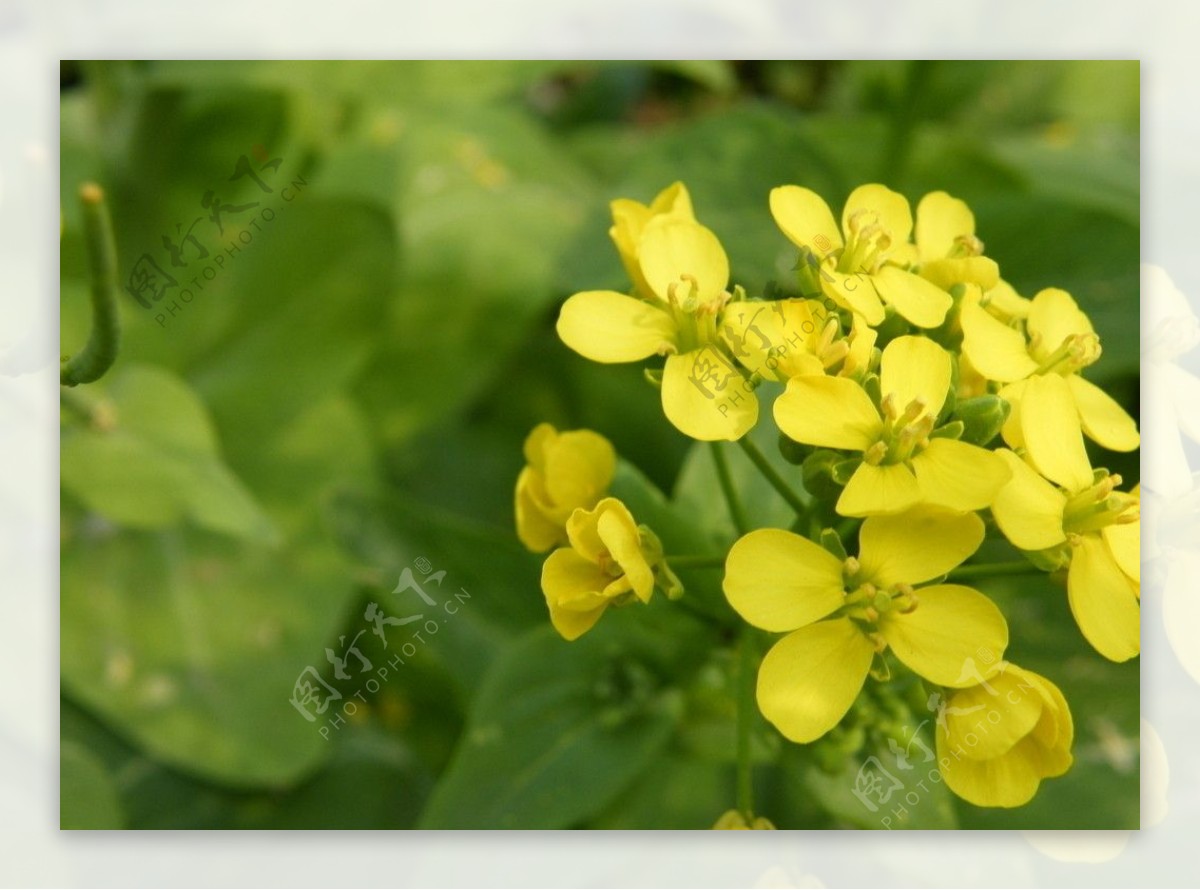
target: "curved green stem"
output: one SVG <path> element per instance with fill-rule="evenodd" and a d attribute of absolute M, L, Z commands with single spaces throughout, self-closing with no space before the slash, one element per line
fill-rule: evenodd
<path fill-rule="evenodd" d="M 736 806 L 748 822 L 753 818 L 753 778 L 751 745 L 753 728 L 756 717 L 755 686 L 755 650 L 752 629 L 744 625 L 739 645 L 737 679 L 736 794 Z"/>
<path fill-rule="evenodd" d="M 720 442 L 711 442 L 710 447 L 719 482 L 738 536 L 744 536 L 750 529 L 750 524 L 743 507 L 734 487 L 727 458 L 722 449 Z"/>
<path fill-rule="evenodd" d="M 981 577 L 1021 575 L 1030 574 L 1045 574 L 1045 572 L 1031 563 L 1025 562 L 1001 562 L 997 563 L 980 563 L 962 566 L 951 571 L 947 576 L 947 580 L 962 580 Z"/>
<path fill-rule="evenodd" d="M 737 441 L 747 456 L 766 479 L 793 509 L 799 515 L 805 514 L 808 508 L 804 501 L 770 463 L 760 449 L 750 440 L 749 436 L 744 436 Z"/>
<path fill-rule="evenodd" d="M 102 189 L 93 183 L 86 183 L 80 190 L 91 284 L 92 328 L 88 341 L 82 351 L 63 362 L 60 370 L 60 383 L 65 386 L 73 386 L 98 380 L 114 363 L 119 349 L 120 331 L 116 302 L 117 278 L 117 263 L 115 241 L 110 217 Z"/>

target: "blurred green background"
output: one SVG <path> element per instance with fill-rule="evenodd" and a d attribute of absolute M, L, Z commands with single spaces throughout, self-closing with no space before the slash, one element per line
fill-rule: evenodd
<path fill-rule="evenodd" d="M 65 411 L 62 430 L 61 703 L 63 827 L 190 828 L 332 828 L 495 827 L 708 828 L 733 802 L 733 719 L 727 639 L 665 603 L 609 613 L 595 633 L 569 645 L 550 632 L 538 583 L 540 562 L 515 543 L 510 504 L 524 436 L 538 421 L 602 431 L 629 463 L 617 486 L 642 520 L 690 553 L 729 534 L 707 459 L 667 423 L 638 366 L 593 366 L 566 350 L 552 332 L 558 304 L 574 290 L 627 286 L 606 234 L 611 198 L 648 199 L 678 178 L 690 187 L 699 218 L 724 241 L 736 280 L 753 295 L 787 274 L 794 255 L 766 209 L 769 188 L 791 182 L 818 190 L 836 209 L 855 185 L 880 180 L 911 199 L 941 188 L 970 203 L 988 252 L 1022 294 L 1059 286 L 1075 295 L 1103 337 L 1104 357 L 1088 374 L 1138 415 L 1139 72 L 1137 62 L 706 62 L 602 63 L 560 62 L 63 62 L 61 74 L 62 351 L 78 351 L 90 324 L 77 188 L 92 179 L 109 192 L 124 282 L 145 253 L 179 284 L 149 310 L 121 294 L 124 341 L 117 366 L 80 393 L 101 406 L 99 427 Z M 1107 664 L 1079 638 L 1061 590 L 1038 578 L 979 583 L 1002 606 L 1012 627 L 1011 659 L 1059 683 L 1077 719 L 1076 767 L 1018 811 L 980 811 L 936 789 L 909 815 L 908 827 L 1134 828 L 1138 818 L 1138 663 Z M 879 827 L 851 792 L 856 762 L 839 776 L 759 726 L 755 738 L 758 809 L 782 827 Z M 389 591 L 420 557 L 447 576 L 428 592 L 459 609 L 374 691 L 333 677 L 324 652 L 359 633 L 362 655 L 378 667 L 399 653 L 410 628 L 391 628 L 386 651 L 362 617 L 368 602 L 404 616 L 420 602 Z M 325 736 L 290 703 L 295 680 L 309 664 L 339 689 L 355 711 Z M 765 523 L 781 509 L 745 464 L 734 468 Z M 1137 456 L 1092 453 L 1095 461 L 1137 480 Z M 711 571 L 684 577 L 700 596 L 720 596 Z M 163 236 L 178 243 L 199 218 L 175 268 Z M 269 192 L 234 170 L 243 156 Z"/>

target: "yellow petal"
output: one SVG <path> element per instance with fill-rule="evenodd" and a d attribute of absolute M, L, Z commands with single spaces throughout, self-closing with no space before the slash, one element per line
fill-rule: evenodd
<path fill-rule="evenodd" d="M 518 538 L 526 548 L 535 553 L 541 553 L 566 540 L 565 530 L 563 524 L 555 521 L 542 509 L 533 490 L 536 484 L 535 471 L 530 467 L 526 467 L 519 473 L 515 494 L 515 519 Z"/>
<path fill-rule="evenodd" d="M 682 181 L 677 181 L 661 191 L 652 201 L 648 208 L 652 215 L 673 214 L 689 220 L 694 220 L 694 213 L 690 194 Z"/>
<path fill-rule="evenodd" d="M 597 525 L 598 534 L 608 553 L 621 568 L 631 588 L 642 602 L 648 602 L 652 594 L 654 583 L 653 573 L 641 549 L 640 534 L 633 518 L 625 506 L 614 499 L 607 499 L 612 502 L 600 515 Z"/>
<path fill-rule="evenodd" d="M 836 506 L 837 513 L 844 516 L 860 517 L 898 513 L 913 507 L 921 501 L 921 491 L 911 470 L 902 464 L 874 466 L 863 462 L 856 470 L 840 496 Z"/>
<path fill-rule="evenodd" d="M 613 222 L 609 230 L 609 235 L 617 249 L 622 262 L 638 293 L 644 296 L 653 295 L 641 272 L 637 257 L 638 244 L 645 225 L 652 215 L 649 209 L 639 202 L 628 199 L 618 199 L 611 202 L 610 206 Z"/>
<path fill-rule="evenodd" d="M 647 302 L 611 291 L 589 291 L 575 294 L 563 304 L 556 327 L 559 336 L 567 346 L 584 357 L 597 362 L 614 363 L 638 361 L 673 348 L 676 336 L 675 322 L 669 313 Z"/>
<path fill-rule="evenodd" d="M 659 193 L 649 206 L 627 199 L 617 199 L 610 203 L 613 221 L 609 234 L 617 248 L 624 265 L 639 294 L 649 297 L 654 296 L 642 273 L 638 258 L 639 244 L 646 225 L 654 217 L 660 215 L 673 215 L 682 219 L 695 221 L 690 196 L 682 182 L 676 182 Z"/>
<path fill-rule="evenodd" d="M 674 426 L 686 435 L 701 441 L 737 440 L 756 425 L 758 414 L 757 397 L 741 374 L 721 352 L 710 345 L 685 354 L 669 356 L 664 369 L 661 391 L 661 399 L 665 415 Z"/>
<path fill-rule="evenodd" d="M 1079 413 L 1082 427 L 1087 436 L 1105 448 L 1116 451 L 1131 451 L 1137 449 L 1140 443 L 1140 438 L 1136 423 L 1120 405 L 1105 392 L 1076 373 L 1066 377 Z"/>
<path fill-rule="evenodd" d="M 592 506 L 612 482 L 616 464 L 616 454 L 610 442 L 602 436 L 590 430 L 574 430 L 562 433 L 545 447 L 544 479 L 547 493 L 556 504 L 572 509 L 578 506 Z"/>
<path fill-rule="evenodd" d="M 528 464 L 540 473 L 544 472 L 545 466 L 545 451 L 548 445 L 557 439 L 558 435 L 557 430 L 551 424 L 543 422 L 534 427 L 525 440 L 523 447 L 523 453 Z"/>
<path fill-rule="evenodd" d="M 673 286 L 679 304 L 687 307 L 691 298 L 701 304 L 711 302 L 724 291 L 729 279 L 728 259 L 717 237 L 708 229 L 698 223 L 670 216 L 657 216 L 647 224 L 638 247 L 638 256 L 642 271 L 653 293 L 662 300 L 669 301 Z"/>
<path fill-rule="evenodd" d="M 843 239 L 829 207 L 821 197 L 811 190 L 792 185 L 773 188 L 768 199 L 771 213 L 782 232 L 796 245 L 811 248 L 820 258 L 843 246 Z"/>
<path fill-rule="evenodd" d="M 1034 798 L 1040 784 L 1041 776 L 1036 766 L 1036 742 L 1029 738 L 1025 738 L 1002 756 L 985 760 L 976 760 L 966 756 L 967 750 L 963 742 L 949 739 L 945 730 L 939 727 L 936 742 L 937 755 L 942 775 L 950 789 L 959 797 L 977 806 L 1010 808 L 1024 805 Z"/>
<path fill-rule="evenodd" d="M 597 566 L 570 549 L 562 548 L 551 554 L 544 564 L 541 579 L 541 586 L 547 602 L 553 627 L 567 640 L 576 639 L 597 623 L 609 602 L 600 592 L 610 580 Z"/>
<path fill-rule="evenodd" d="M 844 376 L 852 376 L 858 379 L 870 369 L 874 347 L 878 336 L 876 331 L 868 326 L 864 318 L 860 315 L 855 315 L 853 319 L 849 351 L 840 374 Z"/>
<path fill-rule="evenodd" d="M 1004 320 L 1021 319 L 1027 318 L 1030 311 L 1031 301 L 1019 295 L 1009 283 L 1001 279 L 991 290 L 985 289 L 985 305 L 989 312 L 996 314 Z"/>
<path fill-rule="evenodd" d="M 960 318 L 963 332 L 963 351 L 977 370 L 990 380 L 1009 382 L 1022 379 L 1036 372 L 1038 365 L 1029 354 L 1024 334 L 998 320 L 979 305 L 977 301 L 964 299 L 961 308 Z"/>
<path fill-rule="evenodd" d="M 991 507 L 996 522 L 1002 532 L 1015 547 L 1030 551 L 1047 549 L 1062 543 L 1066 538 L 1063 528 L 1063 512 L 1067 500 L 1065 495 L 1039 475 L 1015 454 L 1007 449 L 999 449 L 996 453 L 1006 462 L 1012 475 L 996 497 Z"/>
<path fill-rule="evenodd" d="M 843 230 L 849 237 L 854 229 L 877 222 L 887 231 L 892 245 L 899 246 L 909 241 L 913 226 L 912 214 L 907 199 L 902 195 L 879 184 L 867 184 L 858 187 L 849 196 L 844 207 L 842 221 Z"/>
<path fill-rule="evenodd" d="M 1133 583 L 1120 567 L 1098 534 L 1083 534 L 1072 548 L 1072 559 L 1068 573 L 1068 594 L 1071 610 L 1082 633 L 1097 652 L 1112 661 L 1123 662 L 1140 654 L 1140 608 Z"/>
<path fill-rule="evenodd" d="M 831 257 L 822 267 L 820 271 L 822 290 L 840 306 L 860 316 L 870 325 L 879 325 L 885 319 L 885 309 L 870 276 L 862 272 L 846 273 L 838 272 L 834 267 L 834 261 Z"/>
<path fill-rule="evenodd" d="M 1140 522 L 1107 526 L 1101 530 L 1102 537 L 1114 559 L 1123 572 L 1136 583 L 1140 584 L 1140 563 L 1141 559 L 1140 538 Z"/>
<path fill-rule="evenodd" d="M 1017 678 L 1021 689 L 1031 685 L 1041 695 L 1043 703 L 1042 715 L 1032 733 L 1033 737 L 1042 747 L 1066 754 L 1065 763 L 1060 756 L 1057 763 L 1042 761 L 1042 776 L 1060 776 L 1070 764 L 1069 752 L 1074 738 L 1073 720 L 1067 703 L 1061 691 L 1055 684 L 1045 677 L 1007 662 L 1004 670 Z"/>
<path fill-rule="evenodd" d="M 911 464 L 920 488 L 923 502 L 957 511 L 970 511 L 983 509 L 991 505 L 1010 476 L 1010 470 L 1002 459 L 987 449 L 957 440 L 935 437 L 924 451 L 912 458 Z"/>
<path fill-rule="evenodd" d="M 881 390 L 885 397 L 892 395 L 897 411 L 904 411 L 913 400 L 920 399 L 925 407 L 924 413 L 935 417 L 941 410 L 949 391 L 951 376 L 951 359 L 947 351 L 929 338 L 914 336 L 901 336 L 889 343 L 882 353 L 880 378 Z"/>
<path fill-rule="evenodd" d="M 815 363 L 815 373 L 823 374 L 823 366 L 809 350 L 809 344 L 814 341 L 827 322 L 830 314 L 815 300 L 789 299 L 768 301 L 741 301 L 729 304 L 721 315 L 720 328 L 722 340 L 733 355 L 745 368 L 766 378 L 783 382 L 793 376 L 812 371 Z"/>
<path fill-rule="evenodd" d="M 944 716 L 949 738 L 961 744 L 965 756 L 974 760 L 993 758 L 1004 754 L 1032 732 L 1041 719 L 1044 708 L 1043 694 L 1039 688 L 1006 667 L 982 684 L 954 691 L 947 696 Z"/>
<path fill-rule="evenodd" d="M 959 237 L 975 236 L 975 219 L 967 204 L 943 191 L 936 191 L 924 195 L 917 206 L 915 240 L 923 256 L 933 259 L 945 258 L 957 249 Z"/>
<path fill-rule="evenodd" d="M 999 281 L 999 266 L 995 261 L 985 256 L 973 256 L 950 259 L 937 259 L 923 262 L 920 267 L 920 276 L 943 290 L 948 290 L 957 284 L 975 284 L 986 291 L 995 287 Z"/>
<path fill-rule="evenodd" d="M 1065 339 L 1075 335 L 1094 334 L 1094 330 L 1089 320 L 1068 292 L 1055 288 L 1048 288 L 1039 292 L 1032 300 L 1026 326 L 1034 345 L 1032 353 L 1040 363 L 1061 346 Z"/>
<path fill-rule="evenodd" d="M 883 301 L 893 306 L 899 314 L 917 327 L 926 328 L 935 328 L 941 325 L 953 303 L 951 296 L 944 290 L 918 275 L 888 264 L 871 276 L 872 283 Z"/>
<path fill-rule="evenodd" d="M 765 656 L 759 670 L 757 686 L 757 698 L 761 713 L 787 738 L 800 744 L 814 741 L 835 726 L 847 712 L 861 691 L 875 651 L 864 635 L 846 617 L 809 625 L 793 632 L 776 643 Z"/>
<path fill-rule="evenodd" d="M 926 508 L 916 508 L 897 515 L 871 517 L 864 522 L 859 533 L 859 557 L 863 579 L 882 588 L 901 583 L 917 584 L 944 574 L 961 563 L 978 549 L 984 538 L 984 522 L 974 513 L 960 514 Z"/>
<path fill-rule="evenodd" d="M 892 610 L 880 616 L 879 629 L 898 659 L 918 674 L 936 685 L 959 687 L 974 685 L 978 680 L 978 674 L 970 670 L 981 649 L 989 649 L 1000 658 L 1008 642 L 1008 629 L 1003 615 L 989 598 L 969 587 L 948 584 L 923 588 L 917 591 L 918 606 L 907 615 Z"/>
<path fill-rule="evenodd" d="M 1021 433 L 1029 460 L 1042 475 L 1072 492 L 1080 491 L 1092 484 L 1093 472 L 1084 446 L 1078 413 L 1071 390 L 1065 379 L 1057 374 L 1029 377 L 1020 400 L 1020 415 Z"/>
<path fill-rule="evenodd" d="M 1009 403 L 1011 410 L 1008 418 L 1002 427 L 1001 434 L 1006 444 L 1015 449 L 1024 449 L 1025 445 L 1021 425 L 1021 401 L 1032 377 L 1006 385 L 999 390 L 998 395 Z"/>
<path fill-rule="evenodd" d="M 731 548 L 726 561 L 723 589 L 731 605 L 748 623 L 765 630 L 776 632 L 791 631 L 825 617 L 841 606 L 844 599 L 844 587 L 841 561 L 820 546 L 793 533 L 776 529 L 760 529 L 743 536 Z"/>
<path fill-rule="evenodd" d="M 789 381 L 783 394 L 775 400 L 773 411 L 779 429 L 795 441 L 824 447 L 861 451 L 871 446 L 878 438 L 882 428 L 882 422 L 869 396 L 856 382 L 847 378 L 804 376 Z"/>

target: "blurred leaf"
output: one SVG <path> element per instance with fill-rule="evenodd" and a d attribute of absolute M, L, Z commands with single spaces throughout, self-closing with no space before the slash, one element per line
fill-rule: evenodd
<path fill-rule="evenodd" d="M 910 769 L 903 769 L 897 756 L 886 747 L 868 748 L 859 758 L 850 760 L 842 770 L 834 774 L 825 772 L 805 758 L 791 757 L 786 761 L 792 774 L 802 781 L 807 791 L 815 796 L 825 810 L 836 818 L 854 827 L 878 830 L 942 830 L 958 828 L 953 796 L 938 772 L 931 735 L 923 729 L 918 735 L 927 747 L 927 754 L 916 741 L 911 747 L 907 762 Z M 860 776 L 878 778 L 879 786 L 873 791 Z M 857 789 L 863 793 L 862 797 L 855 793 Z"/>
<path fill-rule="evenodd" d="M 246 255 L 233 261 L 224 293 L 208 299 L 226 301 L 234 313 L 221 340 L 189 370 L 226 435 L 230 452 L 236 456 L 253 450 L 312 403 L 336 391 L 364 366 L 370 354 L 394 284 L 394 245 L 389 220 L 379 212 L 363 205 L 306 200 L 301 192 L 293 206 L 279 212 L 275 228 L 263 236 L 263 244 L 246 246 Z M 216 307 L 199 305 L 195 312 Z"/>
<path fill-rule="evenodd" d="M 590 635 L 568 644 L 548 628 L 540 628 L 523 637 L 496 664 L 478 693 L 467 730 L 449 769 L 439 783 L 420 823 L 425 828 L 567 828 L 599 811 L 635 779 L 665 745 L 677 717 L 678 699 L 655 688 L 653 677 L 638 661 L 632 661 L 612 638 Z"/>
<path fill-rule="evenodd" d="M 428 588 L 435 599 L 444 599 L 455 591 L 464 596 L 452 618 L 453 624 L 428 652 L 452 677 L 462 699 L 468 700 L 510 633 L 546 621 L 545 602 L 538 585 L 540 558 L 525 552 L 513 531 L 491 527 L 403 497 L 388 495 L 366 497 L 345 493 L 331 500 L 327 517 L 336 538 L 353 557 L 361 561 L 380 579 L 379 587 L 391 592 L 401 572 L 420 558 L 427 559 L 433 570 L 447 571 L 441 586 Z"/>
<path fill-rule="evenodd" d="M 60 808 L 59 827 L 63 830 L 103 830 L 124 828 L 124 818 L 115 785 L 101 761 L 78 744 L 64 742 L 60 748 Z"/>
<path fill-rule="evenodd" d="M 67 425 L 61 442 L 61 478 L 63 487 L 110 521 L 132 528 L 151 529 L 173 527 L 186 519 L 204 528 L 240 537 L 269 541 L 277 539 L 276 531 L 252 497 L 219 458 L 217 439 L 206 409 L 188 385 L 171 374 L 155 367 L 126 366 L 114 376 L 109 388 L 115 419 L 113 429 Z"/>
<path fill-rule="evenodd" d="M 175 532 L 114 534 L 85 521 L 67 527 L 61 570 L 61 665 L 63 688 L 157 758 L 192 773 L 241 786 L 286 784 L 311 768 L 328 753 L 328 744 L 291 704 L 293 685 L 307 664 L 329 673 L 323 657 L 333 627 L 344 617 L 349 591 L 345 566 L 330 548 L 313 539 L 298 541 L 281 554 L 196 534 Z"/>
<path fill-rule="evenodd" d="M 710 761 L 691 758 L 683 751 L 669 747 L 649 766 L 638 780 L 605 811 L 588 824 L 589 828 L 609 830 L 647 829 L 660 830 L 707 829 L 731 805 L 734 785 L 733 770 L 719 768 Z"/>
<path fill-rule="evenodd" d="M 479 109 L 467 115 L 440 108 L 436 113 L 407 112 L 398 118 L 406 160 L 397 215 L 407 261 L 398 297 L 392 304 L 379 355 L 361 378 L 358 390 L 386 441 L 402 440 L 435 418 L 444 417 L 491 382 L 559 291 L 559 255 L 580 224 L 591 184 L 546 134 L 523 116 L 504 109 Z"/>

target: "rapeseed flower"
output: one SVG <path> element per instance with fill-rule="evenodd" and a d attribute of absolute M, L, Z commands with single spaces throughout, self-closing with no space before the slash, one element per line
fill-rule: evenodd
<path fill-rule="evenodd" d="M 862 386 L 847 377 L 801 376 L 790 380 L 785 391 L 775 402 L 774 415 L 780 430 L 795 441 L 821 447 L 862 452 L 862 463 L 853 473 L 837 502 L 836 511 L 845 516 L 866 516 L 901 512 L 918 504 L 929 504 L 963 512 L 987 507 L 1010 474 L 1001 459 L 985 448 L 935 434 L 935 425 L 949 392 L 952 372 L 950 355 L 939 345 L 924 337 L 904 336 L 894 340 L 883 350 L 880 366 L 882 414 Z"/>
<path fill-rule="evenodd" d="M 728 554 L 723 587 L 730 604 L 747 622 L 763 630 L 786 633 L 765 656 L 758 674 L 757 699 L 762 714 L 790 740 L 803 743 L 814 741 L 836 725 L 856 700 L 877 657 L 890 648 L 898 660 L 933 684 L 955 687 L 975 682 L 962 669 L 981 646 L 1001 654 L 1008 643 L 1008 628 L 999 610 L 986 596 L 966 586 L 942 583 L 919 589 L 915 586 L 945 574 L 973 553 L 984 539 L 983 521 L 976 515 L 922 509 L 895 516 L 869 518 L 861 525 L 859 557 L 842 560 L 806 538 L 778 529 L 757 529 L 738 540 Z"/>
<path fill-rule="evenodd" d="M 576 508 L 592 508 L 606 492 L 615 472 L 616 454 L 608 440 L 591 430 L 558 431 L 549 423 L 542 423 L 533 429 L 523 444 L 527 464 L 518 476 L 515 494 L 515 518 L 518 537 L 529 550 L 540 553 L 567 541 L 565 523 Z"/>

